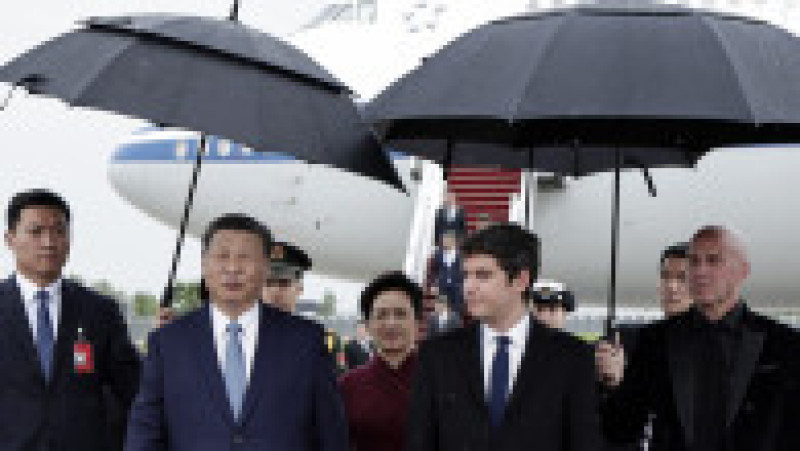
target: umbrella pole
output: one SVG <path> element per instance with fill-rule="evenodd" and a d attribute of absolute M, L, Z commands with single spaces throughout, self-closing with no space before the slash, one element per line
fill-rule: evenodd
<path fill-rule="evenodd" d="M 608 295 L 608 309 L 605 327 L 605 331 L 607 335 L 611 333 L 615 326 L 616 308 L 617 255 L 619 235 L 620 213 L 620 185 L 621 153 L 620 148 L 615 148 L 615 155 L 614 190 L 612 213 L 611 264 L 610 281 Z"/>
<path fill-rule="evenodd" d="M 525 209 L 525 216 L 524 214 L 526 230 L 532 231 L 533 227 L 531 223 L 530 212 L 530 198 L 532 190 L 531 185 L 531 179 L 533 178 L 534 158 L 534 152 L 533 147 L 530 147 L 528 153 L 528 173 L 526 178 L 525 189 L 526 190 L 524 207 Z"/>
<path fill-rule="evenodd" d="M 443 178 L 446 183 L 450 174 L 450 170 L 452 162 L 453 144 L 452 140 L 448 137 L 446 140 L 446 146 L 445 155 L 443 163 Z"/>
<path fill-rule="evenodd" d="M 188 222 L 189 214 L 191 210 L 201 167 L 202 156 L 206 146 L 206 134 L 201 134 L 200 142 L 197 150 L 197 154 L 193 170 L 192 180 L 184 207 L 184 210 L 180 225 L 179 233 L 172 259 L 171 268 L 169 273 L 168 280 L 161 302 L 161 307 L 171 307 L 174 295 L 173 291 L 178 262 L 179 262 L 183 243 Z"/>
<path fill-rule="evenodd" d="M 238 21 L 239 12 L 239 8 L 240 4 L 239 0 L 234 0 L 228 19 L 231 21 Z"/>

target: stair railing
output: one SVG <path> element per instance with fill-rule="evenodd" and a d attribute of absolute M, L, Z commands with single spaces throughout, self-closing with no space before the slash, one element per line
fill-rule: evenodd
<path fill-rule="evenodd" d="M 436 211 L 442 204 L 442 198 L 445 186 L 442 170 L 440 166 L 419 158 L 415 163 L 419 165 L 421 174 L 420 186 L 416 194 L 411 230 L 408 242 L 404 267 L 404 272 L 413 280 L 422 285 L 424 284 L 429 257 L 433 251 L 434 232 Z"/>

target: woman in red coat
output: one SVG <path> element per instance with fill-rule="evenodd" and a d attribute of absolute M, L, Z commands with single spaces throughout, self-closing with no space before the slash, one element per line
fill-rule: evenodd
<path fill-rule="evenodd" d="M 368 363 L 345 374 L 340 381 L 349 427 L 351 442 L 357 451 L 402 451 L 404 446 L 404 433 L 413 373 L 416 365 L 415 345 L 418 325 L 422 318 L 422 289 L 400 272 L 393 272 L 379 276 L 366 287 L 360 298 L 360 308 L 375 347 L 376 352 Z"/>

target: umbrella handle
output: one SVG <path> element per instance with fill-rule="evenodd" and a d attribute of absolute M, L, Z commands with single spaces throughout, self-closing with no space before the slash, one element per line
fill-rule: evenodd
<path fill-rule="evenodd" d="M 202 156 L 206 146 L 206 135 L 202 133 L 193 170 L 192 180 L 184 207 L 184 210 L 180 225 L 180 229 L 172 259 L 171 267 L 167 284 L 164 291 L 161 302 L 161 307 L 171 307 L 174 295 L 173 291 L 178 263 L 180 259 L 181 252 L 190 213 L 192 206 L 201 167 L 202 160 Z"/>

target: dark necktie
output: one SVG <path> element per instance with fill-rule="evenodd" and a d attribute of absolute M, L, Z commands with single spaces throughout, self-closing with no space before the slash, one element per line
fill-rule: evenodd
<path fill-rule="evenodd" d="M 496 351 L 492 365 L 490 380 L 490 403 L 489 407 L 490 419 L 493 427 L 496 428 L 501 424 L 506 407 L 509 389 L 509 358 L 508 347 L 510 343 L 510 338 L 506 336 L 496 336 L 497 346 Z"/>
<path fill-rule="evenodd" d="M 49 305 L 50 297 L 47 291 L 41 290 L 36 292 L 34 297 L 37 302 L 38 307 L 37 316 L 37 331 L 36 342 L 42 373 L 46 382 L 49 382 L 52 375 L 53 349 L 54 345 L 54 338 Z"/>

